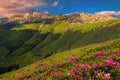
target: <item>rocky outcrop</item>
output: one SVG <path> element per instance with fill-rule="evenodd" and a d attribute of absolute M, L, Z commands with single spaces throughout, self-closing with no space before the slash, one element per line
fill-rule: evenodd
<path fill-rule="evenodd" d="M 117 18 L 110 16 L 96 15 L 94 15 L 86 13 L 72 13 L 74 14 L 60 15 L 56 16 L 56 19 L 59 20 L 64 20 L 68 22 L 79 23 L 93 22 L 100 22 L 112 19 L 117 19 Z"/>
<path fill-rule="evenodd" d="M 80 15 L 80 13 L 75 13 L 71 14 L 59 15 L 58 15 L 54 17 L 58 20 L 63 20 L 69 22 L 81 22 Z"/>
<path fill-rule="evenodd" d="M 85 13 L 81 13 L 80 16 L 81 20 L 84 22 L 101 22 L 106 21 L 112 19 L 118 19 L 116 18 L 108 15 L 104 16 L 106 15 L 94 15 Z"/>
<path fill-rule="evenodd" d="M 34 13 L 26 13 L 22 15 L 15 15 L 8 18 L 8 22 L 16 22 L 20 23 L 31 22 L 43 21 L 47 21 L 50 20 L 48 21 L 53 20 L 53 17 L 46 13 L 32 12 Z"/>

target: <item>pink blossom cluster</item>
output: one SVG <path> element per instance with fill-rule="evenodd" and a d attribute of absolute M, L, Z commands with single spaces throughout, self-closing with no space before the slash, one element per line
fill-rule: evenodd
<path fill-rule="evenodd" d="M 119 52 L 115 54 L 116 56 L 120 57 L 120 52 Z"/>
<path fill-rule="evenodd" d="M 110 66 L 114 66 L 120 68 L 120 63 L 116 61 L 111 60 L 113 59 L 108 59 L 104 64 L 105 67 Z"/>
<path fill-rule="evenodd" d="M 104 73 L 104 76 L 106 79 L 110 79 L 110 73 L 106 73 L 105 75 Z"/>
<path fill-rule="evenodd" d="M 69 63 L 76 62 L 77 61 L 75 57 L 76 56 L 71 56 L 68 60 Z"/>
<path fill-rule="evenodd" d="M 89 64 L 82 64 L 80 67 L 80 69 L 85 69 L 83 68 L 89 67 Z"/>
<path fill-rule="evenodd" d="M 22 74 L 18 76 L 19 79 L 23 79 L 25 76 Z"/>
<path fill-rule="evenodd" d="M 71 75 L 71 77 L 76 75 L 76 72 L 72 70 L 70 70 L 68 74 L 70 77 Z"/>
<path fill-rule="evenodd" d="M 97 76 L 102 78 L 103 76 L 105 80 L 106 79 L 110 79 L 111 78 L 111 74 L 109 73 L 104 73 L 104 74 L 101 72 L 96 71 L 93 73 Z"/>
<path fill-rule="evenodd" d="M 97 56 L 102 55 L 104 53 L 102 50 L 98 52 L 93 53 Z"/>
<path fill-rule="evenodd" d="M 92 68 L 98 68 L 100 66 L 98 64 L 94 63 L 93 65 L 92 63 Z"/>
<path fill-rule="evenodd" d="M 59 62 L 58 66 L 60 67 L 64 65 L 66 63 L 62 61 L 60 62 Z"/>

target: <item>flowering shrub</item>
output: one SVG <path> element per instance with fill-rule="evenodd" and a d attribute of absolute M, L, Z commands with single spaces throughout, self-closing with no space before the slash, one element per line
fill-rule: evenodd
<path fill-rule="evenodd" d="M 68 60 L 69 63 L 76 62 L 76 60 L 75 56 L 71 56 Z"/>
<path fill-rule="evenodd" d="M 100 66 L 98 64 L 94 63 L 93 65 L 92 63 L 92 68 L 98 68 Z"/>
<path fill-rule="evenodd" d="M 74 64 L 74 68 L 78 68 L 79 66 L 79 64 Z"/>
<path fill-rule="evenodd" d="M 97 56 L 102 55 L 104 53 L 102 50 L 98 52 L 93 53 Z"/>
<path fill-rule="evenodd" d="M 25 76 L 22 74 L 18 76 L 19 79 L 23 79 Z"/>
<path fill-rule="evenodd" d="M 69 80 L 109 80 L 113 78 L 114 76 L 116 77 L 120 76 L 120 63 L 118 61 L 120 61 L 120 53 L 115 53 L 111 52 L 107 53 L 107 56 L 102 50 L 97 52 L 96 52 L 91 56 L 86 55 L 86 58 L 82 58 L 76 59 L 77 56 L 72 56 L 65 61 L 60 61 L 56 64 L 51 64 L 49 65 L 45 64 L 37 65 L 39 66 L 35 68 L 37 69 L 34 69 L 32 74 L 28 76 L 26 76 L 22 74 L 17 77 L 13 78 L 13 80 L 66 80 L 64 79 Z M 113 59 L 116 58 L 117 58 L 117 62 L 116 60 Z"/>
<path fill-rule="evenodd" d="M 104 76 L 106 79 L 110 79 L 110 73 L 106 73 L 105 75 L 104 73 Z"/>
<path fill-rule="evenodd" d="M 83 69 L 89 66 L 89 64 L 82 64 L 80 67 L 80 69 Z"/>
<path fill-rule="evenodd" d="M 115 54 L 117 55 L 116 56 L 120 57 L 120 52 L 119 52 Z"/>
<path fill-rule="evenodd" d="M 109 59 L 105 62 L 104 66 L 106 67 L 109 66 L 116 67 L 120 69 L 120 63 L 112 60 L 113 59 Z"/>
<path fill-rule="evenodd" d="M 76 74 L 77 73 L 72 70 L 70 70 L 68 74 L 68 75 L 72 77 L 76 75 Z"/>
<path fill-rule="evenodd" d="M 65 63 L 66 62 L 61 62 L 57 65 L 60 67 L 64 65 Z"/>

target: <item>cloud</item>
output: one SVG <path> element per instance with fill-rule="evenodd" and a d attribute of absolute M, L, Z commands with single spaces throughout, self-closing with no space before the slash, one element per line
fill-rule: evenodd
<path fill-rule="evenodd" d="M 100 11 L 102 12 L 98 12 L 94 14 L 101 15 L 107 15 L 116 16 L 120 16 L 120 11 L 115 12 L 117 11 Z"/>
<path fill-rule="evenodd" d="M 47 4 L 43 1 L 45 0 L 1 0 L 0 5 L 0 17 L 6 17 L 7 16 L 8 17 L 12 15 L 19 14 L 21 14 L 28 11 L 33 8 L 39 6 L 41 6 Z"/>
<path fill-rule="evenodd" d="M 47 11 L 43 12 L 46 13 L 50 13 Z"/>
<path fill-rule="evenodd" d="M 55 1 L 53 4 L 53 6 L 57 6 L 59 4 L 58 1 Z"/>

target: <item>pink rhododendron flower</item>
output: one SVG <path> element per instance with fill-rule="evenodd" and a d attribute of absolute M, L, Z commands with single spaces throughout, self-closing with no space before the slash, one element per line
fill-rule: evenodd
<path fill-rule="evenodd" d="M 100 72 L 96 71 L 93 73 L 97 76 L 101 76 L 104 75 Z"/>
<path fill-rule="evenodd" d="M 116 56 L 120 57 L 120 52 L 119 52 L 115 54 Z"/>
<path fill-rule="evenodd" d="M 104 52 L 102 50 L 98 52 L 93 53 L 98 56 L 98 55 L 102 55 Z"/>
<path fill-rule="evenodd" d="M 71 75 L 71 77 L 76 75 L 76 71 L 75 73 L 72 69 L 68 74 L 70 77 Z"/>
<path fill-rule="evenodd" d="M 35 80 L 39 80 L 37 77 Z"/>
<path fill-rule="evenodd" d="M 18 80 L 14 78 L 13 78 L 12 80 Z"/>
<path fill-rule="evenodd" d="M 33 72 L 36 73 L 39 71 L 36 69 L 34 69 Z"/>
<path fill-rule="evenodd" d="M 65 62 L 61 62 L 57 65 L 61 67 L 62 66 L 66 63 Z"/>
<path fill-rule="evenodd" d="M 102 76 L 102 73 L 98 73 L 98 76 Z"/>
<path fill-rule="evenodd" d="M 104 66 L 106 67 L 107 66 L 111 66 L 109 65 L 113 66 L 117 66 L 119 63 L 115 61 L 111 60 L 113 59 L 109 59 L 105 62 Z"/>
<path fill-rule="evenodd" d="M 76 60 L 75 56 L 71 56 L 68 60 L 68 62 L 73 63 L 71 62 L 76 62 Z"/>
<path fill-rule="evenodd" d="M 120 63 L 117 63 L 116 66 L 119 70 L 120 68 Z"/>
<path fill-rule="evenodd" d="M 27 79 L 30 80 L 34 80 L 31 78 Z"/>
<path fill-rule="evenodd" d="M 23 79 L 25 76 L 22 74 L 18 76 L 19 79 Z"/>
<path fill-rule="evenodd" d="M 98 68 L 99 67 L 98 64 L 94 63 L 96 64 L 92 64 L 92 68 Z"/>
<path fill-rule="evenodd" d="M 75 64 L 74 67 L 74 68 L 78 68 L 79 64 Z"/>
<path fill-rule="evenodd" d="M 47 79 L 49 79 L 49 76 L 47 75 L 44 77 Z"/>
<path fill-rule="evenodd" d="M 55 73 L 55 75 L 57 78 L 61 77 L 61 74 L 59 73 Z"/>
<path fill-rule="evenodd" d="M 101 59 L 102 57 L 103 56 L 99 55 L 95 57 Z"/>
<path fill-rule="evenodd" d="M 82 69 L 84 69 L 86 67 L 85 64 L 83 64 L 79 67 Z"/>
<path fill-rule="evenodd" d="M 32 79 L 36 78 L 32 75 L 31 78 Z"/>
<path fill-rule="evenodd" d="M 57 71 L 58 70 L 54 69 L 50 72 L 53 74 L 57 72 Z"/>
<path fill-rule="evenodd" d="M 104 73 L 104 76 L 106 79 L 110 79 L 110 73 L 106 73 L 105 75 Z"/>
<path fill-rule="evenodd" d="M 82 69 L 83 69 L 89 66 L 89 64 L 83 64 L 79 67 Z"/>
<path fill-rule="evenodd" d="M 83 80 L 82 76 L 78 75 L 78 79 L 81 80 Z"/>
<path fill-rule="evenodd" d="M 96 71 L 94 73 L 95 75 L 99 75 L 97 74 L 100 72 Z"/>

